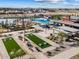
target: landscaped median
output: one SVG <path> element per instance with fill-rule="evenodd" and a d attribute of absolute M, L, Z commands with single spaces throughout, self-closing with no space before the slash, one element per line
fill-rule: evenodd
<path fill-rule="evenodd" d="M 12 37 L 7 37 L 9 38 L 2 39 L 3 42 L 8 53 L 10 57 L 10 59 L 17 58 L 15 57 L 20 57 L 24 55 L 25 55 L 25 53 L 21 48 L 15 41 Z"/>
<path fill-rule="evenodd" d="M 25 37 L 26 37 L 30 40 L 41 48 L 43 49 L 51 46 L 50 44 L 46 42 L 42 39 L 31 33 L 30 34 L 26 34 Z"/>

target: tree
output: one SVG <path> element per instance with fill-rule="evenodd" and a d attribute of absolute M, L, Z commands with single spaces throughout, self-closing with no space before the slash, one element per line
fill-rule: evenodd
<path fill-rule="evenodd" d="M 68 36 L 64 33 L 63 32 L 59 32 L 58 35 L 59 39 L 60 37 L 60 42 L 63 43 L 64 39 L 64 37 Z"/>
<path fill-rule="evenodd" d="M 8 28 L 9 26 L 8 21 L 6 18 L 5 24 L 5 28 L 9 29 Z"/>
<path fill-rule="evenodd" d="M 4 29 L 4 21 L 2 21 L 1 24 Z"/>
<path fill-rule="evenodd" d="M 55 19 L 61 19 L 61 16 L 63 15 L 52 15 L 52 18 Z"/>

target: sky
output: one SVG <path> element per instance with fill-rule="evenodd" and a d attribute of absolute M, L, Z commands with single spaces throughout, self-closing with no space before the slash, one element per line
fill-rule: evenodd
<path fill-rule="evenodd" d="M 79 8 L 79 0 L 0 0 L 0 7 L 5 7 L 18 8 L 28 8 L 26 7 L 33 8 Z"/>

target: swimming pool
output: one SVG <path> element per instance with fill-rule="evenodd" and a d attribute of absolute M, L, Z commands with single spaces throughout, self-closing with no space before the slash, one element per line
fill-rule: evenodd
<path fill-rule="evenodd" d="M 36 18 L 31 21 L 34 22 L 42 24 L 49 24 L 50 21 L 48 19 L 42 18 Z"/>

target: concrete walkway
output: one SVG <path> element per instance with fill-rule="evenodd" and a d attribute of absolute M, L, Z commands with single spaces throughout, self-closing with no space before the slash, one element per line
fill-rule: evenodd
<path fill-rule="evenodd" d="M 12 36 L 17 43 L 26 53 L 26 58 L 27 56 L 28 55 L 32 53 L 28 48 L 24 42 L 19 40 L 18 35 L 18 33 L 14 34 Z M 24 57 L 25 57 L 25 56 L 24 55 Z"/>
<path fill-rule="evenodd" d="M 69 59 L 73 56 L 79 54 L 79 47 L 74 47 L 70 49 L 59 54 L 53 57 L 49 58 L 50 59 Z"/>

